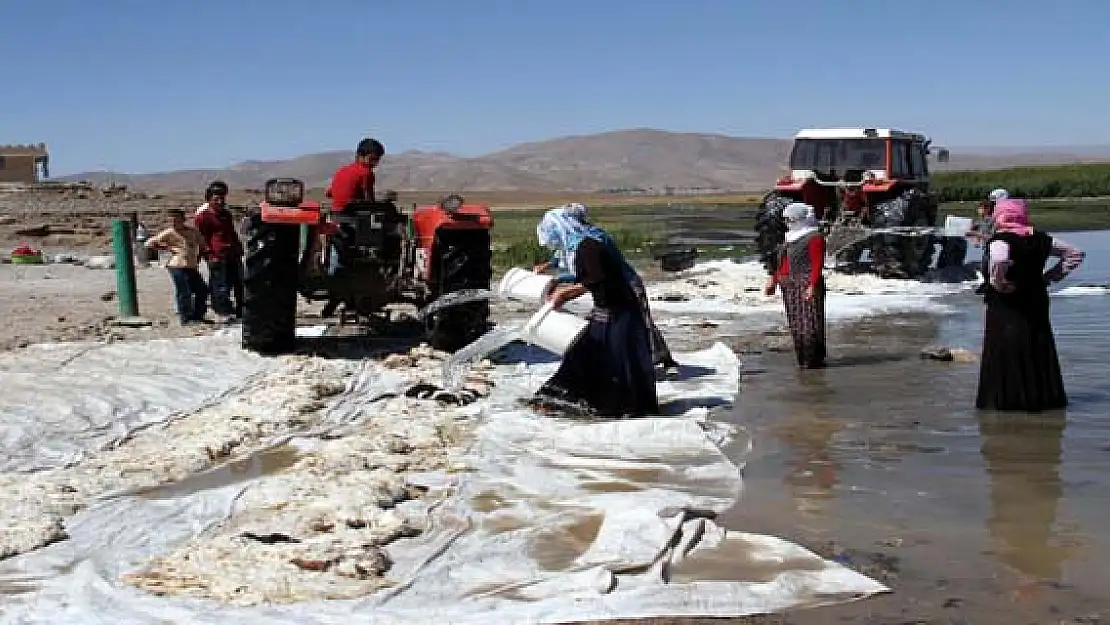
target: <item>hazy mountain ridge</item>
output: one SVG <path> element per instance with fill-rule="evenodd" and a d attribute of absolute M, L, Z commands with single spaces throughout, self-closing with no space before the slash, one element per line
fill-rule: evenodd
<path fill-rule="evenodd" d="M 671 132 L 649 129 L 636 129 L 575 136 L 524 143 L 477 157 L 463 157 L 446 153 L 414 150 L 387 155 L 378 171 L 378 187 L 406 191 L 449 190 L 464 191 L 595 192 L 614 189 L 661 189 L 665 187 L 727 191 L 758 191 L 767 188 L 783 170 L 791 145 L 791 139 L 734 137 L 712 134 Z M 217 177 L 235 188 L 260 188 L 269 177 L 297 177 L 311 187 L 325 187 L 335 170 L 353 157 L 351 151 L 328 151 L 282 160 L 251 160 L 220 169 L 196 169 L 144 174 L 92 172 L 61 177 L 65 180 L 86 180 L 98 183 L 115 182 L 150 191 L 198 190 Z M 938 170 L 969 169 L 993 169 L 1021 165 L 1063 164 L 1090 161 L 1110 161 L 1110 145 L 1042 148 L 952 148 L 952 161 Z"/>

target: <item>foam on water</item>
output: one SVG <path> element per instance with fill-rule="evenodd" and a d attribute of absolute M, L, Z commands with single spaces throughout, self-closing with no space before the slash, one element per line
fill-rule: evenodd
<path fill-rule="evenodd" d="M 1079 296 L 1095 296 L 1110 295 L 1110 285 L 1076 285 L 1062 288 L 1051 293 L 1054 296 L 1074 297 Z"/>

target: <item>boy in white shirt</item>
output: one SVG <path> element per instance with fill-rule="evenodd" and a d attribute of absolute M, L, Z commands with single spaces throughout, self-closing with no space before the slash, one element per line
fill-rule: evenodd
<path fill-rule="evenodd" d="M 204 322 L 207 309 L 208 287 L 198 269 L 200 257 L 205 245 L 204 236 L 196 229 L 186 224 L 184 210 L 172 208 L 169 212 L 172 222 L 172 226 L 160 232 L 145 243 L 146 248 L 166 250 L 172 254 L 165 265 L 174 284 L 178 315 L 183 326 Z"/>

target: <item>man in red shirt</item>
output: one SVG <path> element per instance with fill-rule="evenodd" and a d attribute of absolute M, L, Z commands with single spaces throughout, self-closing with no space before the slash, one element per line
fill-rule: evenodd
<path fill-rule="evenodd" d="M 194 221 L 196 227 L 204 237 L 208 253 L 206 258 L 208 268 L 213 310 L 226 321 L 230 321 L 232 317 L 241 317 L 244 293 L 242 263 L 243 247 L 235 227 L 234 216 L 226 205 L 228 185 L 221 181 L 213 181 L 205 191 L 205 204 L 201 205 L 195 214 Z M 231 297 L 234 292 L 234 305 Z"/>
<path fill-rule="evenodd" d="M 375 179 L 374 170 L 385 152 L 384 145 L 375 139 L 365 138 L 357 145 L 355 161 L 346 165 L 337 170 L 327 191 L 327 197 L 331 198 L 333 212 L 341 212 L 350 202 L 365 201 L 375 201 L 374 190 Z"/>

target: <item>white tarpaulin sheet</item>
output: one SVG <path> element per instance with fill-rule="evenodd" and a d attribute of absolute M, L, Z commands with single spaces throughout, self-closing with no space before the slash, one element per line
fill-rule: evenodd
<path fill-rule="evenodd" d="M 0 365 L 0 472 L 41 470 L 73 464 L 89 451 L 105 447 L 137 428 L 164 421 L 177 413 L 189 413 L 237 388 L 266 365 L 264 360 L 240 349 L 236 342 L 199 339 L 148 342 L 140 351 L 131 344 L 80 343 L 33 345 L 23 350 L 1 354 Z"/>
<path fill-rule="evenodd" d="M 343 485 L 346 473 L 329 467 L 322 476 L 297 469 L 205 488 L 171 489 L 158 498 L 133 491 L 107 495 L 65 521 L 68 539 L 0 562 L 0 623 L 180 623 L 542 623 L 655 616 L 737 616 L 849 600 L 887 590 L 881 584 L 779 539 L 725 530 L 713 522 L 714 514 L 733 506 L 741 492 L 740 468 L 720 451 L 729 430 L 708 420 L 708 407 L 730 403 L 738 392 L 739 364 L 731 350 L 720 344 L 701 352 L 675 355 L 684 366 L 678 379 L 658 385 L 666 416 L 618 421 L 577 421 L 539 416 L 518 404 L 554 369 L 556 363 L 532 364 L 525 359 L 495 367 L 490 397 L 455 411 L 454 419 L 474 424 L 469 444 L 456 453 L 466 469 L 409 474 L 408 480 L 433 487 L 428 498 L 402 502 L 397 511 L 428 521 L 421 535 L 388 543 L 390 587 L 358 599 L 290 601 L 286 603 L 227 602 L 177 595 L 160 596 L 121 582 L 121 577 L 172 551 L 195 549 L 201 572 L 235 574 L 234 567 L 204 554 L 223 553 L 233 559 L 244 554 L 209 550 L 232 528 L 273 517 L 301 490 L 334 486 L 355 503 L 366 493 Z M 330 399 L 315 427 L 304 427 L 297 442 L 307 458 L 361 436 L 373 443 L 389 434 L 417 440 L 443 427 L 430 420 L 448 409 L 404 399 L 392 404 L 378 399 L 416 381 L 414 373 L 393 371 L 368 361 L 359 366 L 345 392 Z M 279 365 L 227 353 L 232 363 L 187 364 L 193 387 L 209 390 L 184 397 L 194 402 L 239 402 L 235 419 L 248 420 L 250 403 L 233 390 L 254 372 Z M 290 597 L 312 595 L 327 576 L 307 574 L 279 560 L 248 571 L 243 594 L 253 582 L 304 586 L 283 593 Z M 94 361 L 105 381 L 140 361 L 164 358 L 165 343 L 120 344 L 118 354 Z M 169 392 L 156 385 L 136 402 L 155 415 L 181 411 L 181 404 L 158 405 Z M 203 338 L 186 359 L 218 354 L 233 341 L 225 337 Z M 80 358 L 66 365 L 74 379 L 88 379 Z M 80 428 L 69 428 L 85 450 L 95 438 Z M 87 390 L 104 399 L 114 387 Z M 246 385 L 242 393 L 264 394 L 268 391 Z M 65 439 L 65 430 L 46 438 Z"/>

